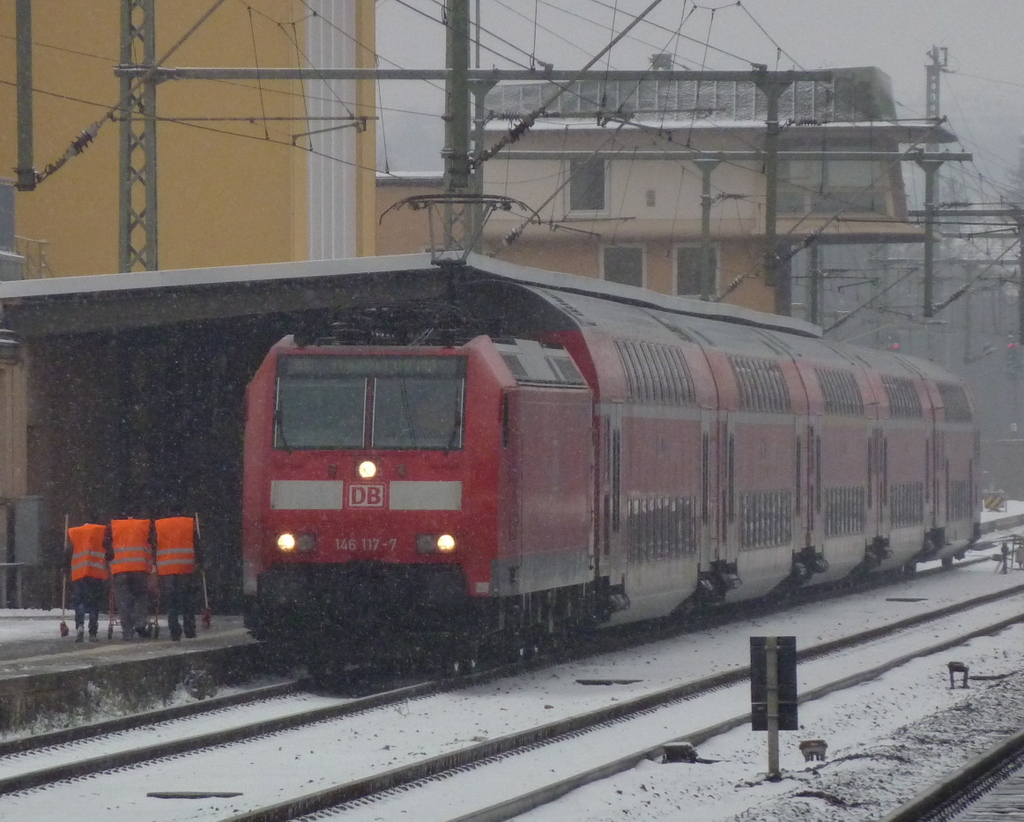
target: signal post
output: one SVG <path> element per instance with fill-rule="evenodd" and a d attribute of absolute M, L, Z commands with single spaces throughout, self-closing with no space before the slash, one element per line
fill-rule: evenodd
<path fill-rule="evenodd" d="M 797 704 L 796 656 L 795 636 L 764 637 L 750 637 L 751 673 L 751 717 L 752 731 L 768 731 L 768 761 L 767 778 L 771 781 L 779 781 L 781 776 L 779 765 L 779 730 L 799 730 Z"/>

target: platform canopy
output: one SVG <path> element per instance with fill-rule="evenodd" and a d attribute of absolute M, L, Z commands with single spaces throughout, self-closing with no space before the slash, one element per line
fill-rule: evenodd
<path fill-rule="evenodd" d="M 464 264 L 439 263 L 426 254 L 311 261 L 26 280 L 0 283 L 0 308 L 3 324 L 24 338 L 95 332 L 117 332 L 189 322 L 280 314 L 290 315 L 315 310 L 450 298 L 454 271 L 459 283 L 498 279 L 562 291 L 597 294 L 616 300 L 813 336 L 821 335 L 817 328 L 799 320 L 766 314 L 726 304 L 695 301 L 585 277 L 520 266 L 471 253 Z"/>

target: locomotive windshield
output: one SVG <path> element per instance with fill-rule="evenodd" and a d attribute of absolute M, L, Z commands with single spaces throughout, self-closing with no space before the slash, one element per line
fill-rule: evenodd
<path fill-rule="evenodd" d="M 285 356 L 279 362 L 277 402 L 275 413 L 275 447 L 289 450 L 372 449 L 415 449 L 456 450 L 462 447 L 466 361 L 464 357 L 394 356 Z"/>

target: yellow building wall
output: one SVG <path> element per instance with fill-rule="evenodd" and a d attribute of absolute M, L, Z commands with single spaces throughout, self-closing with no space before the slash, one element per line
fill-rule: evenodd
<path fill-rule="evenodd" d="M 313 129 L 301 120 L 270 119 L 302 117 L 304 108 L 300 82 L 165 81 L 157 89 L 159 264 L 164 269 L 307 259 L 307 152 L 292 145 L 292 136 Z M 99 119 L 119 100 L 119 82 L 112 72 L 120 51 L 120 0 L 33 0 L 35 165 L 38 170 L 60 157 L 77 134 Z M 17 194 L 17 235 L 49 241 L 48 262 L 54 276 L 116 272 L 118 265 L 118 166 L 119 122 L 106 122 L 92 145 L 33 191 Z M 246 3 L 224 3 L 167 61 L 172 66 L 292 67 L 301 64 L 305 46 L 303 21 L 310 11 L 300 0 L 250 0 Z M 15 3 L 0 3 L 0 97 L 0 173 L 12 176 L 17 163 L 15 25 Z M 156 0 L 156 52 L 159 60 L 210 7 L 210 0 Z M 360 253 L 373 254 L 372 193 L 359 239 Z M 372 39 L 373 0 L 359 0 L 361 17 L 357 22 L 360 37 Z M 374 128 L 363 135 L 364 176 L 373 176 Z M 363 181 L 361 193 L 374 188 Z M 360 48 L 360 63 L 368 59 Z"/>
<path fill-rule="evenodd" d="M 545 225 L 523 233 L 520 240 L 502 249 L 495 255 L 498 259 L 519 265 L 595 278 L 601 278 L 601 243 L 592 239 L 578 239 L 566 233 L 552 231 Z M 409 178 L 402 181 L 378 182 L 377 195 L 378 221 L 378 248 L 380 254 L 405 254 L 422 252 L 430 246 L 426 209 L 415 211 L 407 206 L 398 206 L 405 198 L 421 195 L 442 193 L 443 187 L 439 180 L 429 184 Z M 763 247 L 756 237 L 752 239 L 716 243 L 719 259 L 718 290 L 723 290 L 738 278 L 741 282 L 721 301 L 766 312 L 774 312 L 774 289 L 768 287 L 760 274 L 763 258 Z M 621 241 L 645 248 L 645 288 L 664 294 L 675 294 L 674 242 L 636 232 Z M 496 231 L 485 232 L 487 253 L 497 248 Z"/>

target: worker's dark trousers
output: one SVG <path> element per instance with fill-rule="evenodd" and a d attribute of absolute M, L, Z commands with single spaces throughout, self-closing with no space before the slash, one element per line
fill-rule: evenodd
<path fill-rule="evenodd" d="M 185 638 L 194 638 L 196 634 L 196 626 L 195 603 L 193 574 L 168 574 L 160 577 L 164 605 L 167 611 L 168 625 L 172 640 L 180 639 L 183 626 Z"/>
<path fill-rule="evenodd" d="M 90 636 L 96 636 L 98 629 L 98 618 L 104 595 L 104 580 L 91 577 L 87 577 L 73 581 L 71 590 L 72 604 L 75 616 L 75 624 L 77 629 L 84 629 L 86 613 L 89 617 L 88 630 Z"/>
<path fill-rule="evenodd" d="M 145 572 L 124 572 L 111 575 L 112 583 L 122 631 L 122 636 L 126 639 L 132 638 L 136 629 L 144 629 L 146 625 L 148 616 L 148 594 L 147 581 L 149 575 Z"/>

